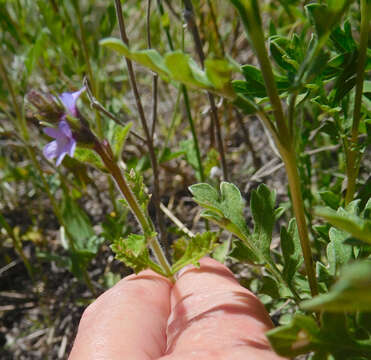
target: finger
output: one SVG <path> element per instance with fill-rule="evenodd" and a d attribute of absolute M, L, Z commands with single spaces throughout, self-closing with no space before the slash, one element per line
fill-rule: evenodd
<path fill-rule="evenodd" d="M 262 303 L 248 290 L 240 286 L 230 271 L 224 266 L 212 259 L 206 258 L 201 261 L 201 268 L 190 267 L 182 273 L 171 291 L 171 312 L 168 323 L 167 336 L 167 346 L 166 355 L 160 360 L 180 360 L 197 359 L 201 360 L 212 359 L 234 360 L 245 359 L 280 359 L 271 349 L 264 333 L 270 329 L 273 325 Z"/>
<path fill-rule="evenodd" d="M 166 327 L 170 309 L 170 298 L 171 282 L 151 271 L 144 271 L 137 275 L 133 275 L 124 279 L 102 295 L 85 310 L 80 323 L 77 336 L 69 360 L 117 360 L 125 359 L 148 360 L 160 357 L 164 353 L 166 346 Z"/>

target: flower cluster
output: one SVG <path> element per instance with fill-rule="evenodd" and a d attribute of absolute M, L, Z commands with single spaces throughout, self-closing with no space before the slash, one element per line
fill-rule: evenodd
<path fill-rule="evenodd" d="M 73 136 L 71 129 L 66 119 L 66 115 L 71 115 L 74 117 L 78 117 L 78 112 L 76 104 L 77 100 L 85 89 L 84 87 L 78 91 L 70 93 L 66 92 L 63 93 L 58 97 L 64 106 L 66 111 L 61 117 L 58 128 L 45 128 L 44 131 L 47 135 L 55 139 L 55 140 L 47 144 L 44 148 L 43 153 L 46 158 L 50 160 L 56 158 L 56 165 L 59 166 L 67 154 L 71 157 L 73 156 L 76 146 L 76 141 Z"/>
<path fill-rule="evenodd" d="M 59 126 L 55 127 L 48 127 L 43 130 L 45 134 L 54 139 L 54 140 L 46 145 L 43 150 L 43 154 L 47 159 L 51 160 L 56 158 L 56 165 L 59 166 L 66 155 L 73 156 L 76 148 L 76 137 L 71 129 L 68 119 L 75 118 L 80 118 L 76 103 L 79 97 L 85 89 L 85 86 L 81 89 L 73 93 L 65 92 L 58 96 L 58 99 L 49 94 L 42 94 L 36 91 L 31 91 L 28 95 L 28 99 L 38 111 L 38 116 L 45 119 L 50 123 L 57 122 Z"/>

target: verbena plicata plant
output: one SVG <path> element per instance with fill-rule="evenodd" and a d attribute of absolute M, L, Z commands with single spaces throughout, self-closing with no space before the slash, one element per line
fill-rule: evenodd
<path fill-rule="evenodd" d="M 122 196 L 121 202 L 130 209 L 141 229 L 131 234 L 124 225 L 127 219 L 112 219 L 100 236 L 96 236 L 88 219 L 64 185 L 63 207 L 58 206 L 48 178 L 41 167 L 34 147 L 30 145 L 30 130 L 17 99 L 17 91 L 4 58 L 0 57 L 1 90 L 8 93 L 12 106 L 12 111 L 0 103 L 2 111 L 13 119 L 20 138 L 48 196 L 65 235 L 69 269 L 94 291 L 86 268 L 97 253 L 100 245 L 107 237 L 113 241 L 112 248 L 117 257 L 136 272 L 149 268 L 174 281 L 174 275 L 187 264 L 197 265 L 202 256 L 210 254 L 218 259 L 250 264 L 255 277 L 249 284 L 261 297 L 270 313 L 277 317 L 278 326 L 266 334 L 277 354 L 290 357 L 310 353 L 310 359 L 371 359 L 371 183 L 363 178 L 370 171 L 363 165 L 370 142 L 371 83 L 369 79 L 371 53 L 368 47 L 371 11 L 371 1 L 332 0 L 315 2 L 290 0 L 260 2 L 256 0 L 204 1 L 180 1 L 188 34 L 195 45 L 196 60 L 185 51 L 184 26 L 181 31 L 182 41 L 169 19 L 178 14 L 170 1 L 147 2 L 147 45 L 141 49 L 130 44 L 126 31 L 126 17 L 120 1 L 116 0 L 106 10 L 105 25 L 100 27 L 111 35 L 116 16 L 121 38 L 105 37 L 99 43 L 99 50 L 124 57 L 142 131 L 140 135 L 133 131 L 132 123 L 124 123 L 98 101 L 99 68 L 93 68 L 78 0 L 68 2 L 77 16 L 86 77 L 79 91 L 60 94 L 32 91 L 27 94 L 27 103 L 44 127 L 44 133 L 54 140 L 43 147 L 44 156 L 59 165 L 70 157 L 84 164 L 89 164 L 111 176 Z M 231 183 L 220 115 L 220 106 L 235 110 L 236 117 L 246 115 L 259 118 L 265 129 L 273 150 L 282 161 L 286 172 L 290 202 L 277 207 L 275 191 L 262 184 L 251 191 L 248 209 L 239 188 Z M 159 182 L 159 163 L 174 159 L 182 155 L 193 168 L 200 182 L 189 187 L 195 202 L 203 208 L 204 227 L 209 230 L 215 224 L 233 237 L 225 239 L 220 231 L 204 231 L 194 235 L 175 219 L 180 235 L 170 248 L 163 215 Z M 180 151 L 156 145 L 154 137 L 159 99 L 157 92 L 160 80 L 178 92 L 176 103 L 184 102 L 191 138 Z M 217 25 L 224 17 L 214 9 L 228 9 L 245 31 L 245 46 L 254 52 L 254 62 L 239 65 L 223 42 L 229 30 Z M 205 94 L 209 109 L 211 151 L 203 157 L 189 97 L 190 90 Z M 122 155 L 129 134 L 142 142 L 153 174 L 153 194 L 149 195 L 139 166 L 124 165 Z M 138 88 L 133 62 L 152 71 L 152 123 Z M 206 7 L 214 28 L 208 57 L 205 53 L 197 16 L 202 6 Z M 150 17 L 158 19 L 157 28 L 163 31 L 167 42 L 158 51 L 151 47 Z M 0 216 L 0 222 L 10 237 L 32 277 L 32 267 L 4 216 Z M 27 72 L 31 72 L 48 30 L 40 34 L 26 61 Z M 222 179 L 218 187 L 212 178 L 210 159 L 221 169 Z M 281 9 L 280 18 L 269 20 L 265 14 L 271 4 Z M 330 156 L 338 161 L 339 176 L 326 172 Z M 88 99 L 92 110 L 80 113 L 77 104 L 79 97 Z M 280 220 L 280 247 L 272 247 L 272 235 Z M 155 224 L 147 212 L 150 201 L 154 204 L 156 219 Z M 314 165 L 309 156 L 317 153 L 324 156 Z M 329 154 L 335 150 L 340 154 L 337 158 Z M 109 183 L 114 198 L 113 181 Z M 252 223 L 246 219 L 251 213 Z"/>

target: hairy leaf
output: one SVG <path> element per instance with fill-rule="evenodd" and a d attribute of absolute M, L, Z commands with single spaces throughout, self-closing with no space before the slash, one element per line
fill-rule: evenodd
<path fill-rule="evenodd" d="M 284 263 L 283 276 L 288 283 L 291 283 L 294 276 L 296 272 L 300 267 L 303 262 L 303 258 L 302 256 L 299 236 L 296 221 L 295 219 L 291 219 L 289 223 L 288 228 L 282 227 L 280 235 L 281 241 L 281 246 Z"/>
<path fill-rule="evenodd" d="M 150 268 L 159 273 L 162 274 L 162 270 L 161 267 L 152 261 L 149 256 L 149 251 L 147 247 L 147 239 L 143 235 L 131 234 L 125 239 L 122 238 L 115 240 L 111 247 L 115 253 L 117 259 L 125 263 L 126 266 L 130 267 L 137 273 L 148 268 Z"/>
<path fill-rule="evenodd" d="M 172 269 L 172 274 L 174 274 L 182 268 L 188 264 L 192 264 L 198 267 L 199 266 L 198 261 L 203 257 L 210 253 L 215 248 L 216 233 L 210 232 L 205 232 L 189 239 L 187 246 L 183 255 L 177 262 L 173 264 Z"/>

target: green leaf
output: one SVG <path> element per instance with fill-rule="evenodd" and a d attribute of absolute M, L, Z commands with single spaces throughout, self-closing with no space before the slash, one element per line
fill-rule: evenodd
<path fill-rule="evenodd" d="M 174 51 L 165 55 L 164 61 L 172 79 L 180 82 L 184 84 L 192 87 L 211 88 L 212 84 L 208 79 L 206 75 L 198 66 L 190 56 L 180 51 Z"/>
<path fill-rule="evenodd" d="M 321 198 L 325 203 L 328 206 L 336 210 L 339 206 L 341 199 L 341 198 L 339 194 L 336 194 L 329 190 L 322 190 L 324 191 L 320 191 L 319 194 Z"/>
<path fill-rule="evenodd" d="M 350 212 L 342 210 L 337 212 L 329 208 L 321 207 L 317 207 L 315 211 L 316 215 L 324 218 L 330 223 L 334 226 L 339 228 L 349 233 L 355 237 L 371 245 L 371 221 L 366 219 L 366 220 Z"/>
<path fill-rule="evenodd" d="M 349 19 L 348 19 L 344 22 L 343 29 L 339 26 L 336 27 L 332 32 L 330 36 L 331 41 L 333 42 L 339 53 L 343 53 L 350 52 L 354 51 L 356 48 L 356 44 L 353 38 L 351 26 Z"/>
<path fill-rule="evenodd" d="M 104 164 L 99 156 L 92 150 L 87 148 L 77 147 L 74 154 L 74 158 L 79 161 L 83 163 L 87 163 L 104 172 L 108 172 L 107 171 Z"/>
<path fill-rule="evenodd" d="M 320 337 L 320 330 L 312 317 L 296 314 L 288 325 L 281 326 L 268 331 L 266 335 L 276 353 L 282 356 L 292 357 L 309 352 L 315 349 L 314 341 Z"/>
<path fill-rule="evenodd" d="M 314 318 L 298 314 L 295 315 L 289 324 L 271 330 L 266 334 L 274 350 L 280 355 L 291 358 L 298 355 L 310 352 L 315 352 L 317 359 L 328 359 L 331 353 L 333 359 L 358 359 L 369 358 L 371 351 L 370 340 L 356 340 L 348 326 L 348 320 L 344 314 L 339 314 L 323 313 L 321 320 L 322 328 L 319 328 Z"/>
<path fill-rule="evenodd" d="M 327 247 L 326 251 L 327 253 L 327 257 L 329 265 L 329 273 L 334 276 L 336 275 L 338 271 L 343 265 L 348 263 L 352 259 L 353 255 L 352 247 L 344 243 L 344 242 L 348 237 L 347 233 L 341 230 L 332 227 L 329 231 L 329 236 L 330 242 Z"/>
<path fill-rule="evenodd" d="M 282 227 L 280 235 L 281 241 L 281 246 L 284 263 L 283 273 L 282 274 L 285 280 L 290 284 L 296 272 L 300 267 L 303 262 L 303 259 L 301 251 L 300 240 L 297 227 L 296 220 L 292 218 L 289 223 L 288 228 Z"/>
<path fill-rule="evenodd" d="M 116 38 L 107 38 L 100 41 L 100 45 L 104 46 L 113 50 L 133 61 L 134 61 L 142 65 L 163 76 L 168 77 L 169 75 L 168 69 L 165 66 L 163 57 L 154 49 L 150 49 L 137 51 L 133 51 L 128 48 L 122 41 Z"/>
<path fill-rule="evenodd" d="M 211 253 L 215 246 L 214 245 L 216 238 L 216 233 L 210 232 L 205 232 L 201 234 L 196 234 L 195 237 L 190 238 L 188 242 L 187 247 L 183 255 L 177 262 L 173 264 L 171 271 L 173 275 L 174 274 L 188 264 L 192 264 L 199 268 L 198 261 L 207 254 Z"/>
<path fill-rule="evenodd" d="M 220 186 L 221 195 L 221 199 L 220 206 L 222 210 L 223 216 L 235 224 L 238 228 L 245 236 L 249 236 L 249 232 L 246 225 L 245 217 L 243 212 L 245 203 L 238 188 L 234 184 L 226 182 L 222 182 Z"/>
<path fill-rule="evenodd" d="M 74 202 L 70 196 L 65 196 L 63 200 L 62 209 L 62 213 L 65 229 L 65 233 L 69 241 L 63 241 L 63 235 L 61 239 L 63 245 L 67 248 L 70 260 L 69 270 L 79 279 L 83 281 L 83 276 L 86 268 L 92 259 L 98 252 L 100 246 L 104 240 L 104 238 L 96 236 L 90 221 L 85 212 Z"/>
<path fill-rule="evenodd" d="M 163 273 L 161 267 L 152 261 L 149 256 L 149 252 L 147 246 L 147 239 L 143 235 L 131 234 L 125 239 L 122 238 L 115 240 L 111 247 L 115 253 L 117 259 L 125 263 L 125 265 L 132 268 L 136 274 L 143 270 L 150 268 L 157 272 L 161 274 Z"/>
<path fill-rule="evenodd" d="M 123 149 L 124 146 L 129 133 L 132 126 L 132 122 L 130 122 L 123 127 L 119 125 L 115 124 L 113 130 L 112 138 L 111 145 L 112 143 L 112 148 L 115 158 L 118 159 L 121 157 Z"/>
<path fill-rule="evenodd" d="M 150 200 L 150 197 L 146 189 L 146 187 L 144 183 L 143 177 L 140 173 L 140 172 L 132 168 L 129 173 L 125 174 L 130 187 L 136 198 L 139 204 L 146 213 L 147 211 L 148 204 Z M 124 205 L 127 202 L 123 199 L 121 201 Z"/>
<path fill-rule="evenodd" d="M 185 153 L 182 149 L 182 151 L 173 151 L 169 148 L 167 147 L 162 150 L 159 160 L 159 163 L 165 163 L 179 157 Z"/>
<path fill-rule="evenodd" d="M 214 88 L 219 91 L 225 94 L 231 94 L 228 96 L 234 98 L 234 91 L 231 84 L 231 80 L 232 72 L 235 68 L 228 60 L 224 59 L 205 59 L 205 70 L 208 80 L 212 83 Z"/>
<path fill-rule="evenodd" d="M 214 250 L 212 254 L 212 256 L 213 258 L 221 263 L 224 263 L 226 260 L 228 256 L 228 254 L 230 250 L 230 246 L 231 240 L 229 239 L 222 242 L 222 243 L 217 245 Z"/>
<path fill-rule="evenodd" d="M 274 208 L 276 195 L 275 191 L 271 191 L 266 185 L 262 184 L 257 189 L 252 191 L 250 205 L 251 210 L 254 221 L 254 231 L 252 235 L 252 240 L 265 256 L 270 257 L 270 245 L 272 238 L 272 233 L 275 220 L 275 213 Z"/>
<path fill-rule="evenodd" d="M 249 65 L 245 65 L 241 67 L 244 76 L 246 81 L 241 81 L 237 80 L 232 83 L 234 87 L 236 92 L 245 96 L 250 97 L 258 97 L 262 98 L 267 96 L 263 77 L 261 71 L 257 68 L 253 66 Z M 281 93 L 288 90 L 289 86 L 289 83 L 286 77 L 274 75 L 279 93 Z"/>
<path fill-rule="evenodd" d="M 269 38 L 269 45 L 270 53 L 277 64 L 280 68 L 290 73 L 296 73 L 299 67 L 299 65 L 303 60 L 304 53 L 305 51 L 299 37 L 295 34 L 292 40 L 279 35 L 275 35 Z"/>
<path fill-rule="evenodd" d="M 235 94 L 231 85 L 231 78 L 232 72 L 235 68 L 233 64 L 225 59 L 206 59 L 205 63 L 206 69 L 204 72 L 191 57 L 181 51 L 171 51 L 162 56 L 155 50 L 151 49 L 135 51 L 128 48 L 121 40 L 113 38 L 108 38 L 100 41 L 101 45 L 116 51 L 127 58 L 140 64 L 148 68 L 157 73 L 166 80 L 174 80 L 194 88 L 199 88 L 208 90 L 231 99 L 235 99 Z"/>
<path fill-rule="evenodd" d="M 229 257 L 240 262 L 246 263 L 255 264 L 259 262 L 259 257 L 257 257 L 253 251 L 248 247 L 239 239 L 234 239 L 231 252 L 229 253 Z"/>
<path fill-rule="evenodd" d="M 342 274 L 337 282 L 333 287 L 329 293 L 320 295 L 310 300 L 304 301 L 301 305 L 302 308 L 306 310 L 320 311 L 324 310 L 334 312 L 340 312 L 371 311 L 371 262 L 366 260 L 346 266 L 342 269 Z"/>
<path fill-rule="evenodd" d="M 350 0 L 330 0 L 325 4 L 312 3 L 305 6 L 306 11 L 310 20 L 313 24 L 316 30 L 317 35 L 319 39 L 328 35 L 340 19 L 342 15 L 350 4 L 354 1 Z"/>
<path fill-rule="evenodd" d="M 206 183 L 198 183 L 200 184 L 195 184 L 189 187 L 189 189 L 193 196 L 195 201 L 200 205 L 212 211 L 216 212 L 220 215 L 222 215 L 222 212 L 220 204 L 219 195 L 218 191 L 210 185 Z"/>
<path fill-rule="evenodd" d="M 234 105 L 243 111 L 244 114 L 254 114 L 258 111 L 258 107 L 255 102 L 251 99 L 242 94 L 245 90 L 245 86 L 244 82 L 238 81 L 236 80 L 231 83 L 234 89 L 234 90 L 237 94 L 236 98 L 233 102 Z"/>
<path fill-rule="evenodd" d="M 89 219 L 86 213 L 74 202 L 70 196 L 65 196 L 63 200 L 62 209 L 62 215 L 64 222 L 65 227 L 67 231 L 66 233 L 67 235 L 73 243 L 76 250 L 89 250 L 88 243 L 89 239 L 95 235 L 93 228 Z M 71 246 L 67 248 L 71 250 Z"/>

